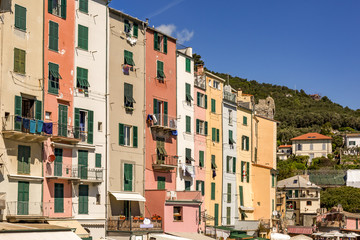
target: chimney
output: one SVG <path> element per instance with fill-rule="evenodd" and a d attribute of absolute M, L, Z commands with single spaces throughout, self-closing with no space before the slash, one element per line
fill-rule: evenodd
<path fill-rule="evenodd" d="M 204 65 L 202 64 L 198 64 L 196 65 L 197 69 L 197 73 L 198 75 L 202 75 L 204 72 Z"/>

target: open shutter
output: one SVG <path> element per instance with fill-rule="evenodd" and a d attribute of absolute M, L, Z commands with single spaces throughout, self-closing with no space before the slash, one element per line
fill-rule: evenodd
<path fill-rule="evenodd" d="M 219 142 L 220 140 L 220 138 L 219 129 L 216 129 L 216 141 Z"/>
<path fill-rule="evenodd" d="M 164 36 L 163 39 L 164 49 L 164 53 L 167 53 L 167 36 Z"/>
<path fill-rule="evenodd" d="M 240 206 L 244 206 L 243 193 L 243 186 L 239 186 L 239 190 L 240 200 Z"/>
<path fill-rule="evenodd" d="M 205 121 L 205 135 L 208 135 L 208 123 L 209 122 Z"/>
<path fill-rule="evenodd" d="M 53 1 L 52 0 L 48 0 L 48 13 L 52 14 L 52 3 Z"/>
<path fill-rule="evenodd" d="M 197 92 L 197 106 L 201 106 L 201 103 L 200 100 L 201 102 L 200 98 L 200 94 L 201 93 Z"/>
<path fill-rule="evenodd" d="M 196 119 L 196 133 L 199 134 L 200 133 L 199 126 L 199 119 Z"/>
<path fill-rule="evenodd" d="M 228 156 L 227 155 L 226 164 L 226 172 L 229 173 L 230 171 L 230 158 L 232 157 Z"/>
<path fill-rule="evenodd" d="M 133 147 L 138 147 L 138 128 L 135 126 L 133 126 Z"/>
<path fill-rule="evenodd" d="M 186 131 L 187 133 L 191 133 L 191 117 L 187 116 L 186 117 Z"/>
<path fill-rule="evenodd" d="M 246 137 L 246 149 L 248 152 L 249 148 L 249 137 Z"/>
<path fill-rule="evenodd" d="M 124 124 L 119 123 L 119 145 L 124 145 Z"/>
<path fill-rule="evenodd" d="M 93 129 L 94 115 L 93 111 L 88 111 L 88 136 L 87 141 L 89 144 L 93 144 Z"/>
<path fill-rule="evenodd" d="M 22 97 L 20 96 L 15 96 L 15 116 L 22 116 Z M 22 126 L 21 122 L 19 122 L 14 119 L 14 130 L 21 130 L 21 126 Z"/>
<path fill-rule="evenodd" d="M 244 163 L 245 162 L 241 161 L 241 182 L 243 182 L 244 178 Z"/>
<path fill-rule="evenodd" d="M 237 158 L 233 157 L 233 173 L 236 173 L 236 159 Z"/>
<path fill-rule="evenodd" d="M 205 186 L 204 181 L 201 181 L 201 188 L 202 196 L 206 195 L 205 194 L 205 189 L 204 184 Z"/>
<path fill-rule="evenodd" d="M 212 128 L 212 141 L 215 142 L 216 140 L 216 129 L 214 128 Z"/>
<path fill-rule="evenodd" d="M 36 99 L 35 106 L 35 119 L 40 120 L 42 119 L 42 102 L 37 100 Z"/>
<path fill-rule="evenodd" d="M 164 126 L 168 126 L 168 102 L 163 101 L 165 102 L 163 102 L 164 106 Z"/>
<path fill-rule="evenodd" d="M 101 168 L 101 161 L 102 155 L 98 153 L 97 152 L 95 156 L 96 158 L 95 167 L 97 168 Z"/>
<path fill-rule="evenodd" d="M 207 109 L 207 95 L 205 95 L 205 109 Z"/>
<path fill-rule="evenodd" d="M 158 114 L 158 104 L 157 99 L 153 99 L 153 114 Z"/>
<path fill-rule="evenodd" d="M 229 144 L 232 144 L 233 134 L 232 130 L 229 130 Z"/>
<path fill-rule="evenodd" d="M 199 163 L 200 167 L 204 167 L 204 152 L 203 151 L 199 151 Z"/>
<path fill-rule="evenodd" d="M 247 171 L 246 169 L 247 175 L 246 173 L 247 178 L 247 182 L 249 183 L 250 175 L 250 165 L 248 161 L 246 164 Z"/>
<path fill-rule="evenodd" d="M 67 0 L 61 0 L 61 17 L 64 19 L 66 19 L 67 3 Z"/>
<path fill-rule="evenodd" d="M 138 37 L 138 24 L 134 23 L 133 26 L 133 35 L 134 37 Z"/>
<path fill-rule="evenodd" d="M 25 73 L 26 53 L 25 51 L 21 50 L 20 51 L 19 56 L 20 54 L 19 67 L 19 72 L 24 73 Z"/>
<path fill-rule="evenodd" d="M 75 109 L 75 114 L 74 118 L 75 132 L 74 137 L 77 138 L 81 137 L 80 136 L 79 132 L 80 134 L 80 109 L 76 108 Z"/>
<path fill-rule="evenodd" d="M 158 39 L 158 33 L 156 32 L 154 32 L 154 48 L 155 50 L 159 50 L 158 44 L 159 46 Z"/>

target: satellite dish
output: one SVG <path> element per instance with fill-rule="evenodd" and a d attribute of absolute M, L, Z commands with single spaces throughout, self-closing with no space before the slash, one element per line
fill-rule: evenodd
<path fill-rule="evenodd" d="M 55 160 L 55 155 L 51 154 L 53 155 L 49 155 L 48 160 L 50 162 L 54 162 Z"/>

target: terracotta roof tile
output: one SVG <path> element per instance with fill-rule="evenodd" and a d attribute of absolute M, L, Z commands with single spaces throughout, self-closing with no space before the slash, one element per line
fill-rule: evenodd
<path fill-rule="evenodd" d="M 291 145 L 281 145 L 277 148 L 291 148 L 293 146 Z"/>
<path fill-rule="evenodd" d="M 330 140 L 333 138 L 317 133 L 306 133 L 308 134 L 301 135 L 297 137 L 290 139 L 293 140 Z"/>

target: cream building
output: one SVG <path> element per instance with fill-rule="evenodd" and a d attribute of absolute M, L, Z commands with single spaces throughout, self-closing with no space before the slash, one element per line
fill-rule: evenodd
<path fill-rule="evenodd" d="M 328 154 L 332 153 L 332 138 L 318 133 L 308 133 L 291 139 L 292 143 L 292 153 L 296 155 L 309 156 L 309 162 L 311 163 L 313 158 L 322 157 L 327 157 Z"/>

